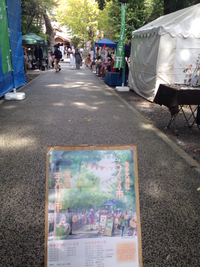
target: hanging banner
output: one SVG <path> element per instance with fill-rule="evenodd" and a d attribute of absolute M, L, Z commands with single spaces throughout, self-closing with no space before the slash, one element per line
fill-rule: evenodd
<path fill-rule="evenodd" d="M 125 46 L 125 34 L 126 12 L 126 6 L 122 4 L 121 7 L 121 25 L 120 36 L 118 44 L 117 52 L 115 61 L 114 66 L 114 68 L 124 68 L 124 64 Z"/>
<path fill-rule="evenodd" d="M 0 5 L 0 40 L 1 54 L 2 60 L 3 72 L 4 74 L 12 71 L 11 59 L 10 44 L 9 35 L 8 22 L 7 15 L 6 2 L 5 0 L 1 0 Z"/>
<path fill-rule="evenodd" d="M 122 266 L 125 267 L 142 267 L 142 255 L 139 198 L 136 146 L 56 146 L 47 148 L 46 204 L 45 237 L 45 267 L 51 267 L 65 266 L 96 267 Z M 113 167 L 107 170 L 98 168 L 88 168 L 88 164 Z M 113 177 L 116 179 L 109 179 Z"/>

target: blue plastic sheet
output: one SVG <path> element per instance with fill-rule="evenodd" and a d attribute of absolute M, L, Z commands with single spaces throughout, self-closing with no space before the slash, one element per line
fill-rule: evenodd
<path fill-rule="evenodd" d="M 11 51 L 12 65 L 13 71 L 5 74 L 3 74 L 2 62 L 2 58 L 1 43 L 0 46 L 0 97 L 11 91 L 15 88 L 18 88 L 26 84 L 25 77 L 24 63 L 23 56 L 22 40 L 21 25 L 21 0 L 13 0 L 11 1 L 7 0 L 7 7 L 8 25 L 10 32 L 10 43 Z"/>

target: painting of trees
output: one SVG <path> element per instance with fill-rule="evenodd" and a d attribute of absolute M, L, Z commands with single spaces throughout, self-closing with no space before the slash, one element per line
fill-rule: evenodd
<path fill-rule="evenodd" d="M 99 150 L 95 151 L 53 151 L 50 157 L 50 170 L 49 172 L 50 188 L 53 189 L 55 185 L 55 180 L 54 176 L 56 171 L 62 173 L 62 178 L 60 181 L 64 186 L 65 182 L 65 173 L 70 171 L 70 188 L 61 189 L 63 207 L 64 211 L 68 207 L 77 210 L 87 210 L 93 208 L 97 209 L 102 208 L 108 200 L 113 203 L 116 209 L 119 208 L 123 209 L 135 207 L 135 201 L 134 170 L 133 153 L 129 150 L 114 151 L 110 150 L 104 151 Z M 122 180 L 121 184 L 124 191 L 124 197 L 118 198 L 116 195 L 118 184 L 119 171 L 117 166 L 121 166 L 122 170 L 120 176 Z M 125 168 L 125 162 L 129 163 L 128 171 L 130 175 L 130 188 L 126 190 Z M 51 169 L 51 164 L 53 167 L 53 172 Z"/>

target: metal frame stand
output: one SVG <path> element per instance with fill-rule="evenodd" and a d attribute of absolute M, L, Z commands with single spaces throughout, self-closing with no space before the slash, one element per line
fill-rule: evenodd
<path fill-rule="evenodd" d="M 177 136 L 178 134 L 176 128 L 176 118 L 180 111 L 182 111 L 183 114 L 187 124 L 188 128 L 191 129 L 194 125 L 196 121 L 196 118 L 195 111 L 196 113 L 199 106 L 198 104 L 194 109 L 193 109 L 191 105 L 188 105 L 190 109 L 191 113 L 191 114 L 188 118 L 186 115 L 184 109 L 183 110 L 184 105 L 180 105 L 180 108 L 178 113 L 174 115 L 172 115 L 167 127 L 168 128 L 170 128 L 170 124 L 171 126 L 172 122 L 174 122 L 174 126 L 175 130 L 174 131 Z M 200 131 L 200 127 L 197 123 L 198 130 Z M 190 121 L 191 117 L 193 119 L 191 123 Z"/>

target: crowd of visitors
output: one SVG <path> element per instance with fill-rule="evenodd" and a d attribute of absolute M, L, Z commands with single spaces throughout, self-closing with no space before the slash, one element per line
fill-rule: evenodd
<path fill-rule="evenodd" d="M 129 232 L 127 231 L 132 230 L 132 234 L 136 235 L 137 233 L 137 222 L 136 213 L 131 210 L 123 212 L 122 210 L 115 210 L 117 211 L 111 210 L 101 209 L 93 210 L 95 209 L 86 210 L 83 212 L 78 211 L 76 212 L 72 211 L 68 208 L 67 207 L 67 212 L 63 214 L 57 226 L 60 227 L 64 227 L 64 232 L 67 232 L 70 228 L 70 234 L 72 235 L 74 230 L 80 229 L 92 231 L 100 231 L 102 228 L 102 219 L 112 219 L 113 221 L 113 227 L 114 232 L 117 229 L 121 230 L 121 236 L 125 235 L 124 234 L 124 231 Z"/>
<path fill-rule="evenodd" d="M 60 60 L 64 58 L 69 58 L 71 63 L 73 63 L 75 69 L 80 69 L 84 61 L 85 67 L 90 69 L 98 76 L 104 78 L 107 70 L 114 73 L 116 72 L 120 72 L 120 69 L 114 68 L 115 58 L 115 54 L 114 50 L 110 49 L 97 49 L 95 56 L 93 51 L 84 54 L 83 50 L 76 48 L 75 50 L 70 48 L 66 48 L 66 51 L 62 46 L 62 52 L 60 47 L 57 43 L 54 47 L 54 51 L 51 52 L 44 58 L 42 47 L 38 45 L 34 47 L 33 51 L 28 52 L 26 47 L 23 47 L 24 53 L 24 60 L 25 70 L 27 73 L 27 69 L 34 69 L 45 70 L 45 68 L 55 68 L 55 71 L 58 72 L 61 70 L 59 63 Z M 129 68 L 126 60 L 125 62 L 125 71 L 128 75 Z"/>

